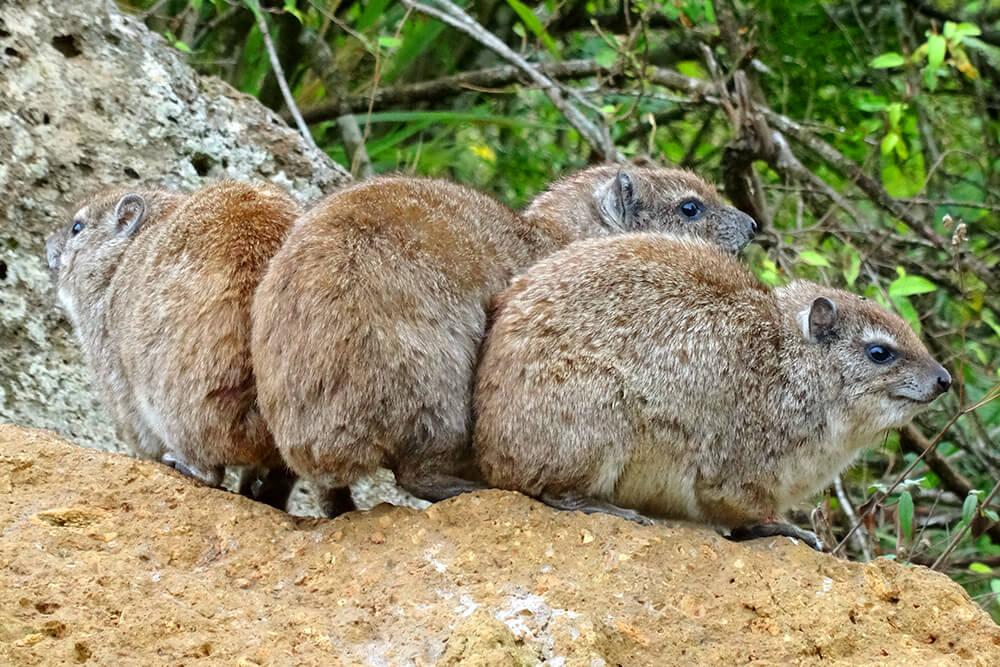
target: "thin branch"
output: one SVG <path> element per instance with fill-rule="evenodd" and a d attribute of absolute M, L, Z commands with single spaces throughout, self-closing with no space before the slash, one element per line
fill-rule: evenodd
<path fill-rule="evenodd" d="M 444 10 L 409 0 L 402 0 L 402 5 L 433 17 L 468 35 L 516 65 L 521 71 L 542 88 L 553 104 L 566 118 L 569 123 L 576 129 L 587 143 L 602 153 L 605 159 L 622 162 L 625 158 L 614 146 L 606 129 L 603 131 L 562 95 L 564 94 L 558 84 L 529 63 L 498 38 L 484 28 L 461 9 L 448 0 L 432 0 Z"/>
<path fill-rule="evenodd" d="M 255 14 L 258 27 L 263 37 L 272 68 L 290 114 L 292 115 L 305 142 L 310 147 L 318 151 L 318 147 L 313 139 L 308 126 L 303 119 L 292 96 L 270 35 L 268 26 L 262 11 L 256 11 Z"/>
<path fill-rule="evenodd" d="M 345 113 L 361 113 L 367 111 L 370 100 L 375 110 L 396 106 L 436 100 L 470 91 L 480 91 L 484 89 L 500 89 L 515 83 L 523 83 L 527 80 L 522 69 L 512 65 L 504 65 L 408 84 L 378 89 L 373 97 L 368 94 L 351 96 L 305 110 L 302 117 L 310 124 L 331 120 Z M 536 65 L 537 70 L 550 77 L 561 79 L 579 79 L 597 76 L 610 76 L 610 71 L 592 60 L 573 60 L 557 63 Z"/>
<path fill-rule="evenodd" d="M 860 525 L 852 503 L 845 490 L 839 474 L 834 480 L 834 488 L 842 509 L 847 517 L 852 528 L 857 527 L 857 532 L 852 536 L 855 548 L 862 554 L 866 562 L 871 560 L 872 557 L 867 545 L 869 540 L 867 530 Z"/>

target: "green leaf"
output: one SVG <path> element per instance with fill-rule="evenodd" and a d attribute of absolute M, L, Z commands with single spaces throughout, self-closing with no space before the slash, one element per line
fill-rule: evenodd
<path fill-rule="evenodd" d="M 549 52 L 558 59 L 559 55 L 558 49 L 555 42 L 545 29 L 538 17 L 533 13 L 529 7 L 517 0 L 507 0 L 507 2 L 527 28 L 539 38 Z"/>
<path fill-rule="evenodd" d="M 911 325 L 919 337 L 921 328 L 919 316 L 915 308 L 906 296 L 892 296 L 890 293 L 890 298 L 902 317 Z"/>
<path fill-rule="evenodd" d="M 594 56 L 594 60 L 603 67 L 610 68 L 617 61 L 618 54 L 615 50 L 605 45 L 598 49 L 598 50 Z"/>
<path fill-rule="evenodd" d="M 1000 516 L 995 510 L 991 509 L 985 509 L 981 511 L 985 517 L 992 521 L 1000 521 Z"/>
<path fill-rule="evenodd" d="M 881 69 L 901 66 L 905 63 L 905 59 L 898 53 L 894 52 L 887 52 L 877 57 L 870 62 L 870 66 L 877 69 Z"/>
<path fill-rule="evenodd" d="M 992 569 L 987 564 L 976 562 L 974 562 L 969 565 L 969 570 L 973 572 L 980 573 L 991 573 Z"/>
<path fill-rule="evenodd" d="M 887 134 L 881 142 L 881 154 L 884 156 L 888 155 L 893 152 L 897 144 L 900 140 L 900 135 L 894 131 Z"/>
<path fill-rule="evenodd" d="M 895 151 L 897 155 L 900 159 L 905 161 L 909 156 L 909 151 L 905 142 L 902 139 L 895 144 Z"/>
<path fill-rule="evenodd" d="M 992 592 L 996 594 L 1000 595 L 1000 579 L 994 579 L 996 578 L 990 580 L 990 587 Z"/>
<path fill-rule="evenodd" d="M 391 36 L 380 36 L 378 40 L 379 45 L 385 48 L 392 49 L 397 48 L 403 44 L 403 40 L 399 38 Z"/>
<path fill-rule="evenodd" d="M 975 511 L 978 504 L 978 496 L 974 493 L 970 492 L 963 503 L 962 512 L 962 521 L 966 523 L 970 523 L 974 517 Z"/>
<path fill-rule="evenodd" d="M 174 48 L 186 53 L 191 53 L 191 49 L 185 42 L 178 40 L 173 43 Z"/>
<path fill-rule="evenodd" d="M 826 258 L 816 251 L 808 250 L 800 252 L 799 256 L 802 261 L 811 266 L 820 267 L 829 267 L 830 265 Z"/>
<path fill-rule="evenodd" d="M 989 309 L 983 309 L 980 314 L 982 320 L 991 328 L 998 338 L 1000 338 L 1000 326 L 993 312 Z"/>
<path fill-rule="evenodd" d="M 900 496 L 898 503 L 898 509 L 901 527 L 905 537 L 908 541 L 912 535 L 914 510 L 914 506 L 911 494 L 905 490 Z"/>
<path fill-rule="evenodd" d="M 888 292 L 891 297 L 904 296 L 927 293 L 935 291 L 937 287 L 934 283 L 923 277 L 912 275 L 902 275 L 889 285 Z"/>
<path fill-rule="evenodd" d="M 853 286 L 858 278 L 860 270 L 860 255 L 854 251 L 850 251 L 848 267 L 843 272 L 845 281 L 848 286 Z"/>
<path fill-rule="evenodd" d="M 292 15 L 298 20 L 300 24 L 304 24 L 304 17 L 301 11 L 297 8 L 296 4 L 296 0 L 285 0 L 284 5 L 284 11 Z"/>
<path fill-rule="evenodd" d="M 952 37 L 960 39 L 968 36 L 973 37 L 981 35 L 982 33 L 979 27 L 974 24 L 968 22 L 965 22 L 954 25 Z M 947 37 L 948 27 L 949 22 L 946 22 L 945 27 L 946 38 Z"/>
<path fill-rule="evenodd" d="M 757 273 L 759 279 L 767 285 L 774 286 L 778 283 L 779 276 L 775 262 L 766 258 L 761 263 L 761 267 Z"/>
<path fill-rule="evenodd" d="M 937 70 L 943 63 L 946 54 L 947 46 L 947 41 L 942 35 L 933 34 L 928 37 L 928 57 L 927 68 L 933 70 Z"/>
<path fill-rule="evenodd" d="M 905 105 L 897 102 L 889 104 L 886 108 L 890 124 L 893 129 L 897 129 L 899 125 Z"/>

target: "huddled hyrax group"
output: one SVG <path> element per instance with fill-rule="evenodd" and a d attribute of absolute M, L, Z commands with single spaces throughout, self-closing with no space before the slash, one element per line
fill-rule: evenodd
<path fill-rule="evenodd" d="M 518 490 L 559 508 L 609 512 L 644 522 L 649 517 L 688 518 L 727 528 L 774 521 L 783 510 L 829 481 L 858 451 L 947 389 L 951 380 L 900 318 L 849 293 L 800 282 L 771 291 L 733 256 L 753 238 L 757 223 L 721 200 L 714 188 L 688 171 L 604 164 L 559 180 L 520 213 L 473 189 L 442 180 L 386 176 L 344 187 L 305 211 L 276 186 L 225 182 L 185 195 L 161 191 L 103 191 L 84 200 L 46 246 L 56 288 L 121 436 L 146 456 L 175 462 L 178 468 L 218 486 L 224 465 L 272 469 L 275 490 L 255 492 L 281 507 L 295 474 L 326 488 L 329 514 L 352 508 L 346 485 L 382 466 L 393 470 L 401 487 L 431 502 L 489 485 Z"/>

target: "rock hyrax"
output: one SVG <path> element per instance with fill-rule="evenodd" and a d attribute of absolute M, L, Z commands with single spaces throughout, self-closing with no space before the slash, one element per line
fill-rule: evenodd
<path fill-rule="evenodd" d="M 497 299 L 494 325 L 484 345 L 475 394 L 475 452 L 485 480 L 493 486 L 520 491 L 561 509 L 608 512 L 643 522 L 645 516 L 690 519 L 726 528 L 772 521 L 793 504 L 828 484 L 862 448 L 907 421 L 950 386 L 950 377 L 901 318 L 853 294 L 800 280 L 771 291 L 735 258 L 700 240 L 648 234 L 629 234 L 612 238 L 580 241 L 532 266 Z"/>
<path fill-rule="evenodd" d="M 262 272 L 301 209 L 287 193 L 273 185 L 222 182 L 188 195 L 162 191 L 103 190 L 83 200 L 69 222 L 46 241 L 47 255 L 57 291 L 121 437 L 150 459 L 172 458 L 186 471 L 215 486 L 220 483 L 224 465 L 277 465 L 280 460 L 272 438 L 256 406 L 256 390 L 250 355 L 250 302 Z"/>
<path fill-rule="evenodd" d="M 261 409 L 289 466 L 299 474 L 324 484 L 345 485 L 383 465 L 393 470 L 400 485 L 420 498 L 435 501 L 481 486 L 471 458 L 471 402 L 473 375 L 492 297 L 507 285 L 511 277 L 537 260 L 578 238 L 636 230 L 688 232 L 736 252 L 755 234 L 754 220 L 722 202 L 714 188 L 687 171 L 599 165 L 557 183 L 520 215 L 480 192 L 442 180 L 401 177 L 376 178 L 335 192 L 297 221 L 259 286 L 253 306 L 253 352 Z"/>

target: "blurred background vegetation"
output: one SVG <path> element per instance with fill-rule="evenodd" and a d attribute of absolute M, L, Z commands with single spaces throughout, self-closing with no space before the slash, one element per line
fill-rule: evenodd
<path fill-rule="evenodd" d="M 720 184 L 727 197 L 762 223 L 763 231 L 747 258 L 763 281 L 776 285 L 800 277 L 854 290 L 897 311 L 909 320 L 956 379 L 956 387 L 910 428 L 892 434 L 796 519 L 856 561 L 881 556 L 933 566 L 954 576 L 996 618 L 1000 618 L 1000 532 L 994 496 L 1000 476 L 998 376 L 1000 329 L 1000 0 L 887 0 L 883 2 L 770 0 L 671 0 L 655 2 L 485 0 L 456 7 L 445 0 L 367 0 L 126 0 L 119 3 L 167 38 L 202 73 L 217 75 L 290 119 L 295 106 L 318 146 L 357 176 L 393 171 L 443 176 L 482 188 L 518 208 L 562 173 L 600 160 L 621 159 L 685 166 Z M 280 89 L 284 78 L 295 104 L 289 105 Z"/>

